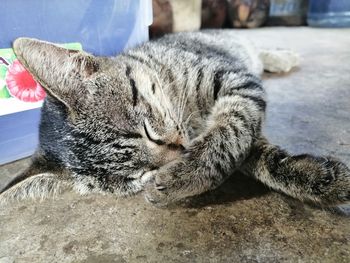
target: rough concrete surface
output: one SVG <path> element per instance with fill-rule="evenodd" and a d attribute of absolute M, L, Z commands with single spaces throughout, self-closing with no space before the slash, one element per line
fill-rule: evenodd
<path fill-rule="evenodd" d="M 350 226 L 349 207 L 343 206 L 344 213 L 309 206 L 277 193 L 271 192 L 260 184 L 236 174 L 217 190 L 189 200 L 180 205 L 166 209 L 158 209 L 147 204 L 141 195 L 126 199 L 117 199 L 112 196 L 78 196 L 73 193 L 66 193 L 58 197 L 40 202 L 26 201 L 0 207 L 0 262 L 136 262 L 350 262 Z M 350 29 L 271 28 L 238 32 L 253 38 L 262 46 L 269 47 L 291 48 L 300 53 L 302 60 L 300 68 L 287 75 L 268 75 L 264 77 L 269 99 L 266 133 L 271 142 L 281 145 L 293 153 L 310 152 L 317 154 L 329 154 L 339 157 L 350 165 Z M 29 161 L 24 160 L 0 167 L 0 184 L 4 184 Z"/>

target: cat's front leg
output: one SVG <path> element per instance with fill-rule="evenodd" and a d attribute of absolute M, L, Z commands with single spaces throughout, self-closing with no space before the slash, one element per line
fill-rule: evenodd
<path fill-rule="evenodd" d="M 217 187 L 236 169 L 239 167 L 246 157 L 254 140 L 260 133 L 261 121 L 263 117 L 263 112 L 253 101 L 245 99 L 240 96 L 225 96 L 218 99 L 206 124 L 206 128 L 201 135 L 194 140 L 181 159 L 177 160 L 162 167 L 156 173 L 152 182 L 146 188 L 146 199 L 152 203 L 158 205 L 162 205 L 182 199 L 186 197 L 196 195 Z"/>

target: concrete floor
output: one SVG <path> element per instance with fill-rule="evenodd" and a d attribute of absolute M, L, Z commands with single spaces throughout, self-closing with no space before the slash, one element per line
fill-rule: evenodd
<path fill-rule="evenodd" d="M 144 202 L 143 197 L 138 196 L 127 199 L 117 199 L 111 196 L 78 196 L 72 193 L 66 193 L 56 198 L 38 202 L 27 201 L 0 207 L 0 262 L 170 262 L 350 262 L 350 208 L 345 206 L 335 212 L 311 207 L 276 193 L 271 192 L 257 182 L 237 176 L 215 191 L 187 201 L 176 207 L 165 209 L 157 209 Z M 300 68 L 287 75 L 268 75 L 264 77 L 269 99 L 266 133 L 271 141 L 295 153 L 307 152 L 335 155 L 350 164 L 350 30 L 297 28 L 266 28 L 239 32 L 254 38 L 261 46 L 270 47 L 291 48 L 299 52 L 303 59 Z M 24 160 L 0 167 L 0 184 L 4 184 L 29 161 Z"/>

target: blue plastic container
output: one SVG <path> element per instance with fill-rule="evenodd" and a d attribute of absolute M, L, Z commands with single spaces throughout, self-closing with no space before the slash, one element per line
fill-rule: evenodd
<path fill-rule="evenodd" d="M 350 0 L 309 0 L 309 8 L 308 15 L 307 19 L 308 25 L 316 27 L 350 27 Z"/>
<path fill-rule="evenodd" d="M 307 0 L 270 0 L 270 10 L 268 19 L 267 24 L 273 26 L 298 26 L 306 24 L 306 16 L 308 7 Z"/>
<path fill-rule="evenodd" d="M 38 143 L 38 128 L 40 117 L 40 109 L 33 110 L 29 110 L 21 112 L 0 116 L 0 164 L 6 163 L 29 156 L 33 153 Z"/>
<path fill-rule="evenodd" d="M 95 55 L 112 56 L 127 48 L 131 47 L 148 40 L 148 27 L 152 21 L 152 0 L 51 0 L 1 0 L 1 7 L 2 13 L 0 17 L 0 48 L 10 48 L 14 39 L 24 36 L 36 38 L 57 43 L 70 43 L 79 42 L 84 50 Z M 9 99 L 0 99 L 0 165 L 5 163 L 29 156 L 34 152 L 38 142 L 38 128 L 40 117 L 40 108 L 29 103 L 19 102 L 18 110 L 9 109 Z M 0 85 L 5 85 L 3 80 Z"/>
<path fill-rule="evenodd" d="M 85 51 L 98 55 L 105 55 L 109 56 L 114 55 L 122 50 L 126 47 L 132 46 L 148 39 L 148 27 L 152 20 L 151 0 L 43 0 L 1 0 L 1 10 L 3 10 L 0 17 L 0 48 L 6 48 L 11 47 L 12 41 L 18 37 L 24 36 L 37 38 L 58 43 L 81 42 Z"/>

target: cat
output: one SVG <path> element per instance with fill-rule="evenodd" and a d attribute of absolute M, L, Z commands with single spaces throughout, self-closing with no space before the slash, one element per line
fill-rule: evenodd
<path fill-rule="evenodd" d="M 297 63 L 297 57 L 291 52 L 261 52 L 230 30 L 170 34 L 128 50 L 113 58 L 99 57 L 80 51 L 68 50 L 50 43 L 28 38 L 20 38 L 15 41 L 13 47 L 18 59 L 48 93 L 42 108 L 39 138 L 40 142 L 29 168 L 7 185 L 0 196 L 2 202 L 30 197 L 45 197 L 68 188 L 83 194 L 97 192 L 128 196 L 142 191 L 148 201 L 155 205 L 162 206 L 216 188 L 235 171 L 241 171 L 244 175 L 252 177 L 275 190 L 300 200 L 324 206 L 332 206 L 348 202 L 350 198 L 350 171 L 345 164 L 332 157 L 320 157 L 307 154 L 294 156 L 267 141 L 262 134 L 266 105 L 265 92 L 259 76 L 267 66 L 273 71 L 287 71 Z"/>

